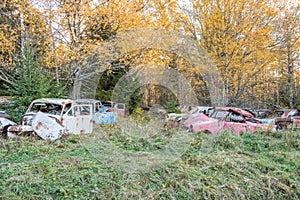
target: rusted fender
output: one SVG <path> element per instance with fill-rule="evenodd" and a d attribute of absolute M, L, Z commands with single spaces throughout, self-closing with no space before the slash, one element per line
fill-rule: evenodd
<path fill-rule="evenodd" d="M 10 133 L 15 133 L 19 134 L 25 132 L 32 132 L 33 130 L 31 126 L 25 125 L 15 125 L 8 127 L 8 130 L 6 130 Z"/>
<path fill-rule="evenodd" d="M 47 140 L 48 139 L 53 141 L 59 138 L 64 134 L 65 130 L 65 128 L 61 125 L 55 121 L 55 120 L 40 112 L 38 112 L 34 117 L 32 121 L 32 128 L 35 133 L 43 139 Z"/>

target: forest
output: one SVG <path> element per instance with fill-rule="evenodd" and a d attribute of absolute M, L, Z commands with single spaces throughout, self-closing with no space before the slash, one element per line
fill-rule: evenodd
<path fill-rule="evenodd" d="M 4 96 L 13 96 L 19 104 L 25 106 L 35 98 L 67 96 L 74 99 L 80 97 L 75 91 L 84 74 L 89 70 L 98 75 L 94 82 L 95 87 L 81 89 L 90 92 L 92 97 L 105 101 L 111 99 L 114 88 L 121 78 L 137 71 L 143 66 L 145 75 L 158 68 L 173 69 L 187 79 L 198 100 L 198 104 L 212 105 L 210 85 L 205 79 L 205 74 L 195 68 L 195 63 L 176 52 L 157 47 L 161 38 L 159 34 L 143 35 L 144 44 L 138 48 L 130 47 L 131 43 L 129 37 L 135 37 L 139 30 L 163 30 L 189 38 L 192 42 L 185 45 L 190 46 L 194 45 L 205 52 L 213 64 L 220 78 L 226 105 L 255 108 L 297 108 L 300 104 L 300 70 L 300 4 L 296 1 L 264 0 L 192 0 L 188 1 L 172 0 L 99 1 L 91 0 L 0 0 L 0 94 Z M 157 103 L 162 104 L 169 101 L 178 101 L 178 96 L 167 87 L 149 79 L 131 93 L 132 100 L 147 107 Z M 107 56 L 118 51 L 116 47 L 111 46 L 113 38 L 123 38 L 124 44 L 129 49 L 116 56 Z M 111 58 L 92 63 L 88 61 L 96 54 L 102 54 Z M 87 63 L 97 67 L 87 69 Z M 105 46 L 106 53 L 100 52 Z M 125 34 L 129 31 L 134 34 Z M 91 79 L 88 75 L 85 79 Z"/>
<path fill-rule="evenodd" d="M 191 132 L 199 124 L 200 120 L 186 127 L 177 123 L 169 129 L 164 117 L 168 112 L 151 115 L 151 107 L 160 109 L 163 105 L 169 113 L 179 116 L 177 104 L 191 109 L 191 104 L 205 108 L 228 106 L 237 107 L 235 113 L 241 113 L 241 109 L 264 109 L 293 108 L 299 115 L 300 104 L 300 0 L 4 0 L 0 0 L 0 106 L 2 97 L 8 100 L 2 106 L 14 122 L 4 126 L 0 133 L 0 199 L 204 199 L 300 199 L 300 136 L 298 127 L 293 125 L 298 116 L 281 118 L 285 124 L 289 118 L 294 123 L 276 130 L 272 120 L 268 124 L 264 124 L 249 113 L 241 120 L 228 121 L 229 126 L 221 130 L 224 120 L 209 118 L 201 112 L 196 115 L 209 120 L 203 123 L 219 129 L 215 135 L 203 130 Z M 38 112 L 42 119 L 50 119 L 50 123 L 40 123 L 38 117 L 23 116 L 31 101 L 46 97 L 61 98 L 58 110 L 67 98 L 74 100 L 89 98 L 103 102 L 110 100 L 126 106 L 132 114 L 117 119 L 114 124 L 93 124 L 91 105 L 73 105 L 79 108 L 88 107 L 90 115 L 76 114 L 72 107 L 64 114 L 62 110 L 56 114 Z M 58 140 L 43 140 L 36 130 L 54 132 L 54 125 L 60 128 Z M 91 126 L 92 133 L 79 129 L 78 124 L 84 120 Z M 74 135 L 64 124 L 72 125 L 79 133 Z M 39 108 L 47 108 L 46 102 L 36 102 Z M 0 116 L 0 129 L 7 119 Z M 32 128 L 29 134 L 22 127 Z M 234 132 L 235 126 L 240 128 L 241 132 Z M 105 110 L 105 114 L 118 113 Z M 248 128 L 252 124 L 253 132 Z"/>

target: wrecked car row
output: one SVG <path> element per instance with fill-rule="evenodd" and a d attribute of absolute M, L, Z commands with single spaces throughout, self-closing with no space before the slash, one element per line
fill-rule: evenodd
<path fill-rule="evenodd" d="M 249 112 L 245 110 L 237 108 L 231 107 L 216 107 L 209 117 L 201 113 L 191 116 L 184 122 L 184 126 L 193 132 L 197 132 L 202 131 L 212 134 L 216 134 L 222 130 L 227 130 L 231 131 L 236 134 L 239 134 L 243 132 L 248 132 L 252 133 L 260 130 L 261 131 L 267 132 L 271 131 L 272 132 L 276 131 L 276 125 L 270 124 L 270 125 L 262 123 L 258 120 Z"/>
<path fill-rule="evenodd" d="M 0 130 L 3 134 L 11 137 L 25 133 L 33 133 L 44 139 L 56 140 L 66 133 L 80 134 L 91 133 L 93 129 L 93 123 L 102 124 L 115 124 L 116 122 L 117 116 L 124 116 L 125 112 L 125 104 L 115 104 L 116 109 L 110 107 L 106 107 L 99 101 L 91 99 L 82 99 L 78 100 L 47 98 L 41 98 L 33 101 L 28 108 L 22 119 L 21 124 L 17 124 L 5 118 L 0 118 Z"/>
<path fill-rule="evenodd" d="M 181 114 L 171 113 L 166 116 L 166 121 L 165 126 L 168 128 L 172 128 L 177 126 L 182 125 L 190 131 L 195 132 L 203 131 L 208 133 L 215 134 L 221 130 L 229 130 L 239 135 L 242 132 L 254 132 L 259 130 L 266 132 L 270 131 L 273 132 L 279 129 L 284 129 L 288 128 L 295 129 L 300 128 L 300 118 L 299 116 L 300 112 L 295 109 L 286 109 L 276 110 L 274 113 L 274 118 L 269 115 L 273 112 L 266 110 L 259 110 L 254 111 L 232 107 L 208 107 L 194 106 L 187 109 L 185 107 L 185 112 Z M 256 118 L 258 117 L 270 117 L 271 118 Z"/>
<path fill-rule="evenodd" d="M 42 98 L 32 102 L 23 116 L 21 123 L 17 124 L 0 116 L 0 133 L 11 137 L 25 133 L 35 134 L 44 139 L 56 140 L 66 133 L 80 134 L 91 133 L 93 129 L 93 124 L 117 124 L 117 117 L 125 117 L 125 104 L 110 102 L 103 102 L 93 99 L 80 99 L 76 100 L 66 99 Z M 155 106 L 148 111 L 166 116 L 166 121 L 165 126 L 169 129 L 181 125 L 190 131 L 195 132 L 203 131 L 212 134 L 216 134 L 222 130 L 228 130 L 238 134 L 245 132 L 254 132 L 258 131 L 269 132 L 273 132 L 278 129 L 289 128 L 300 128 L 300 112 L 297 110 L 283 110 L 283 112 L 277 112 L 275 118 L 257 118 L 258 115 L 268 117 L 267 111 L 254 111 L 232 107 L 224 107 L 194 106 L 187 105 L 178 107 L 181 113 L 172 113 L 166 114 L 161 107 Z"/>

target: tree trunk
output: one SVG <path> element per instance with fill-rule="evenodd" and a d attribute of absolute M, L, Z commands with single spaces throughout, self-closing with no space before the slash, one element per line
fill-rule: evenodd
<path fill-rule="evenodd" d="M 290 92 L 289 97 L 289 104 L 290 108 L 294 108 L 294 90 L 293 86 L 294 88 L 293 79 L 293 64 L 292 62 L 290 48 L 288 44 L 287 50 L 288 64 L 287 62 L 288 66 L 288 80 L 289 94 Z"/>

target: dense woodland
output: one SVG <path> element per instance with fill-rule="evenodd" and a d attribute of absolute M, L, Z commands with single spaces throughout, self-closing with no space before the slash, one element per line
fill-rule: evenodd
<path fill-rule="evenodd" d="M 141 1 L 115 0 L 100 1 L 94 0 L 0 0 L 0 95 L 13 96 L 20 99 L 26 103 L 34 98 L 45 97 L 61 97 L 71 95 L 77 73 L 84 67 L 85 60 L 102 43 L 125 31 L 150 28 L 167 30 L 177 32 L 193 39 L 198 46 L 206 51 L 213 60 L 222 77 L 225 93 L 228 100 L 227 105 L 257 108 L 266 108 L 285 107 L 295 108 L 300 106 L 300 6 L 298 2 L 285 2 L 277 0 L 196 0 L 185 1 L 163 0 L 145 0 Z M 99 81 L 95 98 L 102 100 L 110 99 L 112 91 L 119 78 L 130 70 L 144 63 L 151 63 L 173 68 L 187 77 L 198 96 L 199 102 L 205 105 L 210 105 L 209 99 L 210 95 L 200 73 L 194 70 L 191 64 L 178 55 L 158 49 L 148 48 L 129 52 L 115 60 L 111 60 L 108 68 L 101 77 Z M 133 100 L 147 106 L 157 103 L 163 103 L 173 100 L 177 97 L 165 88 L 154 83 L 147 83 L 132 95 Z"/>

